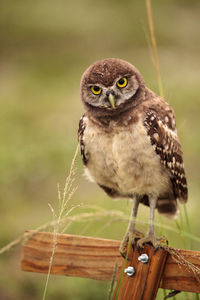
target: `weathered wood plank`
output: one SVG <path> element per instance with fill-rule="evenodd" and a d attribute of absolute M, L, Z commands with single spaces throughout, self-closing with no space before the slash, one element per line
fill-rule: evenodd
<path fill-rule="evenodd" d="M 119 253 L 119 249 L 120 241 L 95 238 L 63 234 L 57 234 L 57 245 L 52 267 L 51 274 L 57 274 L 69 276 L 83 277 L 101 280 L 111 280 L 116 262 L 118 263 L 117 277 L 119 276 L 124 262 Z M 22 270 L 34 272 L 47 273 L 49 268 L 49 261 L 52 253 L 53 243 L 53 233 L 38 232 L 31 236 L 27 242 L 23 245 L 22 252 L 22 259 L 21 264 Z M 200 278 L 197 279 L 195 274 L 185 266 L 181 265 L 174 261 L 170 253 L 167 258 L 160 285 L 161 288 L 200 293 Z M 185 259 L 200 269 L 200 251 L 195 251 L 175 249 L 184 259 Z M 34 232 L 28 232 L 24 235 L 29 235 Z"/>
<path fill-rule="evenodd" d="M 120 300 L 147 300 L 151 299 L 152 300 L 156 299 L 156 297 L 162 275 L 168 253 L 167 251 L 160 249 L 154 253 L 155 249 L 151 246 L 145 244 L 144 248 L 140 254 L 136 251 L 133 251 L 132 247 L 130 248 L 129 253 L 129 260 L 127 261 L 126 268 L 129 266 L 133 266 L 136 271 L 134 276 L 130 277 L 125 274 L 124 275 L 120 285 L 120 290 L 118 291 L 120 281 L 119 279 L 113 296 L 113 300 L 117 299 Z M 143 263 L 137 259 L 143 253 L 148 255 L 149 259 L 148 263 Z"/>
<path fill-rule="evenodd" d="M 123 263 L 123 260 L 120 255 L 118 250 L 119 248 L 119 241 L 92 238 L 83 236 L 70 235 L 64 234 L 59 234 L 57 237 L 57 245 L 52 267 L 51 274 L 57 274 L 69 276 L 83 277 L 101 280 L 111 280 L 116 260 L 118 263 L 118 269 L 120 269 Z M 33 235 L 23 247 L 21 264 L 22 270 L 36 272 L 47 273 L 49 268 L 49 261 L 52 254 L 53 244 L 53 234 L 40 232 Z M 26 235 L 30 233 L 31 232 L 27 232 Z"/>
<path fill-rule="evenodd" d="M 168 255 L 168 256 L 160 287 L 166 289 L 178 290 L 192 292 L 200 293 L 200 275 L 193 273 L 192 268 L 189 268 L 175 261 L 172 257 L 172 255 Z M 186 261 L 190 264 L 190 263 L 197 267 L 200 273 L 200 251 L 195 251 L 180 249 L 176 249 L 177 253 Z"/>

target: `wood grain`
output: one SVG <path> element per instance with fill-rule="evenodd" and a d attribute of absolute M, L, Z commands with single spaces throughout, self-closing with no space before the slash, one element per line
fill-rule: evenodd
<path fill-rule="evenodd" d="M 120 280 L 119 278 L 113 297 L 113 300 L 117 299 L 120 300 L 150 300 L 148 299 L 154 300 L 156 297 L 163 271 L 168 253 L 167 251 L 160 249 L 154 254 L 154 248 L 151 246 L 145 245 L 143 250 L 141 254 L 146 253 L 149 258 L 149 263 L 143 263 L 138 260 L 139 255 L 138 251 L 134 251 L 130 248 L 129 259 L 125 267 L 132 266 L 135 268 L 136 272 L 134 276 L 130 277 L 124 274 L 123 278 L 120 285 Z M 119 283 L 121 288 L 118 290 Z"/>
<path fill-rule="evenodd" d="M 120 241 L 72 235 L 62 234 L 58 234 L 56 250 L 51 271 L 51 274 L 55 274 L 96 279 L 101 280 L 112 280 L 115 265 L 117 262 L 117 278 L 119 278 L 124 261 L 119 254 L 119 249 Z M 41 232 L 35 233 L 30 231 L 25 233 L 25 236 L 29 238 L 22 248 L 22 255 L 21 266 L 22 270 L 34 272 L 47 273 L 49 268 L 49 261 L 52 254 L 53 244 L 53 233 Z M 185 266 L 178 264 L 169 253 L 166 262 L 160 284 L 160 288 L 200 293 L 200 278 Z M 200 270 L 200 251 L 195 251 L 185 250 L 175 249 L 184 259 L 193 264 Z"/>
<path fill-rule="evenodd" d="M 92 238 L 83 236 L 70 235 L 64 234 L 59 234 L 57 237 L 57 245 L 52 267 L 51 274 L 56 274 L 70 276 L 91 278 L 101 280 L 111 280 L 116 261 L 118 264 L 118 274 L 121 267 L 122 267 L 123 261 L 119 253 L 119 241 Z M 40 232 L 35 234 L 29 239 L 27 243 L 23 245 L 21 266 L 24 271 L 47 273 L 49 268 L 49 261 L 52 254 L 53 244 L 53 234 Z M 31 232 L 26 232 L 26 236 Z"/>
<path fill-rule="evenodd" d="M 192 269 L 190 269 L 186 266 L 184 266 L 180 264 L 173 259 L 172 255 L 169 255 L 167 259 L 160 287 L 166 289 L 168 289 L 184 291 L 200 293 L 200 251 L 195 251 L 180 249 L 176 249 L 179 255 L 183 257 L 183 259 L 197 267 L 199 272 L 198 274 L 193 273 Z"/>

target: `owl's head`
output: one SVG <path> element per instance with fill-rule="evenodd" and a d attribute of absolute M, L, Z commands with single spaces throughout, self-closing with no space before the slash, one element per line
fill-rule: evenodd
<path fill-rule="evenodd" d="M 139 100 L 141 103 L 141 98 L 144 94 L 145 85 L 142 77 L 138 70 L 134 66 L 127 62 L 120 59 L 110 58 L 108 59 L 100 60 L 91 65 L 84 73 L 81 80 L 81 98 L 84 104 L 85 108 L 89 110 L 98 115 L 112 115 L 137 105 Z"/>

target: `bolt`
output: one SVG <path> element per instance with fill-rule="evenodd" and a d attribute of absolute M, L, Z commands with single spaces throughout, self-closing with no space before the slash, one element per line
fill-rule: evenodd
<path fill-rule="evenodd" d="M 136 272 L 134 268 L 135 267 L 129 266 L 124 270 L 124 274 L 125 273 L 130 277 L 134 276 L 135 272 Z"/>
<path fill-rule="evenodd" d="M 148 255 L 145 253 L 141 255 L 138 257 L 138 260 L 145 264 L 146 263 L 148 263 L 149 259 Z"/>

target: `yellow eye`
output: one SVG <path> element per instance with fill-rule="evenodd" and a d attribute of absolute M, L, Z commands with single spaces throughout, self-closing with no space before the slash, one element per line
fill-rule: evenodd
<path fill-rule="evenodd" d="M 125 77 L 122 78 L 117 81 L 117 86 L 121 88 L 127 87 L 126 86 L 128 82 L 127 78 Z"/>
<path fill-rule="evenodd" d="M 102 89 L 98 86 L 93 86 L 92 85 L 91 90 L 94 95 L 99 95 L 101 93 Z"/>

